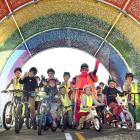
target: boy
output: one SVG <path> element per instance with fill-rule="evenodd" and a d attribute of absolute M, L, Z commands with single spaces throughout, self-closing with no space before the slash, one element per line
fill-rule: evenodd
<path fill-rule="evenodd" d="M 81 96 L 80 112 L 80 118 L 79 125 L 77 129 L 82 129 L 83 127 L 83 125 L 87 115 L 89 114 L 90 110 L 91 107 L 92 109 L 93 104 L 99 106 L 105 105 L 100 103 L 94 98 L 93 97 L 92 89 L 90 85 L 86 85 L 83 89 L 83 94 Z"/>
<path fill-rule="evenodd" d="M 56 95 L 58 95 L 58 91 L 56 83 L 56 79 L 52 78 L 53 79 L 48 79 L 46 86 L 44 86 L 45 91 L 47 95 L 51 97 L 51 99 L 55 98 Z"/>
<path fill-rule="evenodd" d="M 122 111 L 123 111 L 122 109 L 118 104 L 117 100 L 116 99 L 118 93 L 121 97 L 123 95 L 120 91 L 116 89 L 116 83 L 113 79 L 109 79 L 108 82 L 108 86 L 105 87 L 103 91 L 103 93 L 106 97 L 107 101 L 107 106 L 108 104 L 111 109 L 115 119 L 116 117 L 115 118 L 116 114 L 118 117 L 119 115 L 122 121 L 122 124 L 125 125 L 126 123 L 125 117 Z"/>
<path fill-rule="evenodd" d="M 14 72 L 15 76 L 10 82 L 7 86 L 6 89 L 6 90 L 12 85 L 14 90 L 22 90 L 23 86 L 23 85 L 19 83 L 19 80 L 21 76 L 22 70 L 20 67 L 16 67 L 18 68 L 15 68 Z M 20 98 L 21 97 L 21 93 L 19 92 L 20 93 L 15 93 L 14 96 L 16 96 Z"/>
<path fill-rule="evenodd" d="M 128 105 L 129 110 L 134 118 L 135 121 L 136 118 L 135 114 L 134 99 L 132 97 L 131 93 L 132 89 L 132 85 L 133 79 L 134 77 L 132 73 L 127 73 L 125 76 L 125 82 L 123 86 L 123 90 L 126 95 L 127 93 L 127 97 Z"/>
<path fill-rule="evenodd" d="M 48 78 L 46 80 L 45 78 L 42 74 L 41 78 L 42 76 L 42 79 L 39 86 L 42 88 L 43 86 L 47 86 L 47 82 L 51 79 L 55 79 L 56 84 L 57 85 L 55 86 L 60 85 L 60 81 L 56 78 L 55 77 L 55 73 L 54 69 L 50 68 L 47 70 L 47 72 Z"/>
<path fill-rule="evenodd" d="M 68 110 L 68 114 L 69 122 L 68 120 L 69 124 L 69 128 L 72 128 L 72 102 L 70 97 L 67 91 L 66 92 L 66 88 L 62 85 L 59 87 L 60 95 L 60 99 L 63 111 L 64 112 L 66 113 Z"/>
<path fill-rule="evenodd" d="M 97 99 L 98 102 L 103 104 L 104 102 L 104 98 L 105 98 L 103 93 L 102 92 L 102 87 L 98 86 L 96 87 L 97 95 L 98 98 Z"/>
<path fill-rule="evenodd" d="M 63 80 L 62 84 L 66 89 L 67 93 L 69 93 L 71 89 L 71 82 L 69 81 L 70 77 L 70 73 L 68 72 L 64 72 L 63 76 L 64 82 Z"/>
<path fill-rule="evenodd" d="M 29 72 L 26 72 L 23 77 L 20 78 L 19 83 L 23 84 L 23 90 L 27 92 L 24 92 L 25 96 L 26 96 L 27 100 L 29 103 L 30 113 L 31 111 L 33 122 L 32 121 L 33 126 L 33 129 L 37 129 L 36 119 L 35 104 L 35 94 L 39 92 L 37 80 L 36 80 L 35 76 L 37 73 L 37 69 L 35 67 L 31 67 L 33 68 L 30 68 Z"/>

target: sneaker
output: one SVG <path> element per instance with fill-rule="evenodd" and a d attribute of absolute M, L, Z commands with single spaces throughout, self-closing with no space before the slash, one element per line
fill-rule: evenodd
<path fill-rule="evenodd" d="M 121 122 L 122 127 L 123 126 L 126 126 L 126 122 Z"/>
<path fill-rule="evenodd" d="M 79 126 L 75 128 L 78 130 L 82 130 L 83 129 L 83 125 L 79 125 Z"/>

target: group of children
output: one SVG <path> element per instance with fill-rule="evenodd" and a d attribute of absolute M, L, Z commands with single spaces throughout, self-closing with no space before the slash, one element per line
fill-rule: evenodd
<path fill-rule="evenodd" d="M 63 79 L 65 80 L 61 83 L 56 77 L 55 79 L 55 73 L 54 69 L 51 68 L 47 70 L 48 77 L 46 78 L 42 75 L 40 79 L 37 75 L 36 77 L 37 72 L 37 68 L 33 67 L 27 72 L 22 76 L 21 77 L 22 71 L 22 69 L 18 67 L 14 70 L 15 76 L 8 85 L 7 84 L 6 90 L 10 87 L 11 83 L 13 85 L 13 89 L 28 91 L 24 93 L 26 96 L 30 106 L 30 110 L 32 115 L 33 121 L 33 128 L 36 129 L 37 127 L 36 118 L 35 105 L 36 97 L 32 96 L 32 93 L 39 93 L 42 88 L 43 88 L 44 92 L 53 99 L 57 98 L 60 102 L 63 107 L 63 112 L 68 112 L 69 117 L 69 122 L 70 128 L 72 125 L 72 119 L 75 118 L 78 123 L 78 129 L 82 129 L 85 118 L 89 113 L 89 111 L 93 104 L 97 106 L 102 106 L 106 104 L 109 105 L 114 115 L 119 115 L 122 120 L 123 123 L 125 123 L 125 119 L 121 109 L 117 102 L 116 97 L 118 93 L 121 96 L 127 95 L 128 97 L 128 105 L 129 109 L 133 116 L 134 110 L 134 104 L 132 100 L 131 91 L 131 86 L 133 79 L 133 74 L 131 73 L 127 73 L 125 78 L 125 82 L 123 88 L 123 93 L 118 90 L 117 91 L 117 86 L 115 80 L 111 79 L 108 80 L 108 85 L 105 86 L 102 82 L 95 88 L 97 89 L 93 91 L 92 85 L 88 83 L 84 83 L 82 89 L 78 88 L 77 87 L 75 83 L 73 87 L 73 82 L 69 81 L 70 77 L 70 73 L 68 72 L 64 72 Z M 90 77 L 94 82 L 96 79 L 96 75 L 97 69 L 95 69 L 93 73 L 94 77 L 89 75 L 89 79 Z M 82 69 L 83 75 L 82 74 L 84 80 L 85 73 L 83 71 L 88 69 Z M 80 67 L 83 68 L 87 68 L 87 64 Z M 19 92 L 18 97 L 20 97 L 21 96 Z"/>

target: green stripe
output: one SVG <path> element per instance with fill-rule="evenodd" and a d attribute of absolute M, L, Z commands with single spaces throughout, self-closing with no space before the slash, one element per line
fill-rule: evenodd
<path fill-rule="evenodd" d="M 42 31 L 49 29 L 56 28 L 69 27 L 81 29 L 94 33 L 104 38 L 107 33 L 107 32 L 111 26 L 112 25 L 110 25 L 99 19 L 94 17 L 89 17 L 81 14 L 65 13 L 59 13 L 61 14 L 56 14 L 44 17 L 41 17 L 30 22 L 26 24 L 21 28 L 20 28 L 24 38 L 26 39 L 35 34 Z M 130 62 L 130 58 L 128 57 L 130 54 L 131 48 L 132 46 L 128 39 L 120 32 L 116 29 L 115 28 L 110 36 L 109 35 L 108 41 L 112 43 L 120 52 L 128 63 Z M 7 50 L 11 50 L 13 49 L 21 43 L 22 43 L 22 40 L 17 30 L 6 40 L 6 41 L 4 45 L 0 45 L 0 51 Z"/>

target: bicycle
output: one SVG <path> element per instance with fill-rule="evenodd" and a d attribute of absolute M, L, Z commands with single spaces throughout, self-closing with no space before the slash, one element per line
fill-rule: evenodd
<path fill-rule="evenodd" d="M 69 126 L 72 127 L 72 121 L 71 124 L 69 124 L 69 120 L 70 118 L 69 118 L 70 116 L 68 116 L 68 110 L 67 110 L 69 107 L 72 107 L 72 105 L 65 107 L 62 105 L 60 106 L 61 110 L 60 110 L 60 126 L 61 126 L 61 131 L 64 132 L 64 130 L 67 128 L 67 126 Z M 67 111 L 64 111 L 64 109 Z M 72 113 L 72 112 L 71 113 Z M 72 119 L 72 118 L 71 118 Z"/>
<path fill-rule="evenodd" d="M 8 93 L 12 94 L 12 100 L 7 102 L 5 105 L 3 113 L 3 125 L 6 130 L 8 130 L 12 127 L 10 125 L 9 127 L 6 123 L 7 118 L 6 117 L 6 111 L 9 105 L 10 107 L 9 113 L 10 115 L 10 119 L 8 123 L 9 125 L 11 120 L 12 125 L 15 121 L 15 132 L 18 133 L 19 133 L 21 129 L 24 122 L 24 119 L 26 119 L 25 123 L 28 129 L 32 128 L 31 127 L 31 118 L 29 107 L 28 107 L 29 105 L 27 101 L 25 101 L 25 95 L 23 94 L 21 94 L 21 97 L 15 96 L 14 97 L 14 93 L 20 93 L 18 92 L 23 93 L 28 91 L 18 90 L 9 90 L 7 91 L 1 91 L 4 93 Z"/>
<path fill-rule="evenodd" d="M 13 126 L 14 122 L 14 120 L 16 112 L 17 105 L 19 100 L 21 100 L 21 97 L 16 96 L 13 94 L 18 93 L 20 93 L 16 91 L 18 90 L 5 90 L 0 93 L 9 93 L 12 97 L 11 101 L 8 101 L 5 105 L 3 111 L 3 117 L 2 115 L 3 121 L 3 125 L 6 130 L 8 130 Z"/>
<path fill-rule="evenodd" d="M 115 115 L 113 115 L 111 111 L 111 108 L 107 105 L 106 105 L 102 113 L 104 114 L 101 116 L 105 116 L 102 118 L 104 120 L 104 124 L 110 126 L 112 126 L 116 128 L 121 127 L 123 127 L 122 121 L 120 117 L 121 116 Z M 126 127 L 131 130 L 133 130 L 135 128 L 135 124 L 134 119 L 132 115 L 128 110 L 125 105 L 126 103 L 125 98 L 120 99 L 123 101 L 119 101 L 117 100 L 119 103 L 119 107 L 121 108 L 125 118 L 126 123 Z"/>
<path fill-rule="evenodd" d="M 56 119 L 55 121 L 51 113 L 51 98 L 50 96 L 46 96 L 44 97 L 40 97 L 42 98 L 38 106 L 37 112 L 38 120 L 38 135 L 41 135 L 42 133 L 42 129 L 44 128 L 45 130 L 47 126 L 49 130 L 49 127 L 51 127 L 52 132 L 55 132 L 57 128 L 57 126 Z"/>

